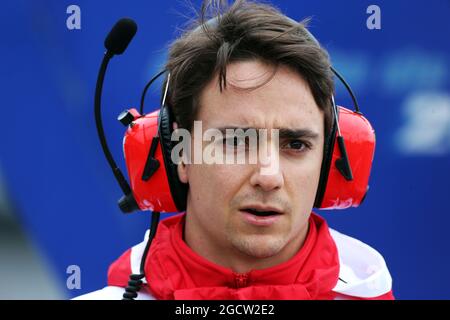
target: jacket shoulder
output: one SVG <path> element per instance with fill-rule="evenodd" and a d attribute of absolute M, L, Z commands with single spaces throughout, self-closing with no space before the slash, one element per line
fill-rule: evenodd
<path fill-rule="evenodd" d="M 350 237 L 330 228 L 330 233 L 336 244 L 340 262 L 339 280 L 333 291 L 343 296 L 367 299 L 376 298 L 386 296 L 392 296 L 392 278 L 383 257 L 378 251 L 366 244 L 354 238 Z"/>

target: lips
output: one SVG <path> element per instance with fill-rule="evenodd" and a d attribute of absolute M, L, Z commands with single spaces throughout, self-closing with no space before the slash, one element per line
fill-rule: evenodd
<path fill-rule="evenodd" d="M 253 205 L 249 205 L 241 208 L 240 210 L 246 213 L 247 213 L 260 217 L 265 217 L 284 214 L 282 210 L 278 208 L 270 206 Z"/>
<path fill-rule="evenodd" d="M 273 225 L 277 223 L 283 216 L 283 211 L 277 208 L 264 206 L 247 206 L 240 209 L 239 211 L 241 214 L 243 220 L 247 223 L 256 227 L 268 227 Z"/>

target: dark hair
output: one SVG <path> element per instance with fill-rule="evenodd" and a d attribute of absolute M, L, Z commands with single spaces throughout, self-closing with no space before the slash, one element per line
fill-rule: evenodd
<path fill-rule="evenodd" d="M 226 67 L 230 62 L 259 59 L 275 66 L 284 65 L 297 72 L 307 81 L 316 103 L 324 113 L 325 119 L 325 137 L 330 133 L 332 116 L 331 97 L 334 91 L 333 77 L 327 52 L 323 49 L 310 37 L 305 28 L 306 21 L 298 23 L 288 18 L 275 8 L 269 5 L 242 0 L 237 0 L 230 7 L 222 1 L 204 1 L 201 10 L 199 17 L 192 26 L 170 45 L 169 57 L 166 66 L 171 75 L 166 103 L 174 114 L 179 127 L 191 130 L 194 121 L 198 113 L 199 105 L 199 97 L 202 90 L 215 75 L 219 75 L 219 82 L 221 91 L 227 85 L 226 76 Z"/>

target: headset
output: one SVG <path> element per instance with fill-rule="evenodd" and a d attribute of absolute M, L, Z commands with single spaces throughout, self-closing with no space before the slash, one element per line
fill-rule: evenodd
<path fill-rule="evenodd" d="M 161 212 L 180 212 L 186 210 L 188 185 L 179 180 L 176 163 L 171 160 L 171 153 L 175 143 L 171 140 L 174 129 L 174 115 L 165 102 L 170 84 L 170 70 L 163 70 L 157 74 L 146 84 L 141 97 L 140 112 L 134 108 L 123 111 L 117 119 L 126 127 L 123 143 L 123 149 L 130 185 L 126 180 L 113 158 L 106 141 L 101 118 L 101 97 L 104 78 L 109 61 L 112 57 L 123 53 L 137 31 L 137 24 L 129 18 L 123 18 L 116 23 L 106 38 L 104 43 L 107 50 L 103 58 L 97 80 L 94 106 L 97 131 L 104 154 L 124 194 L 117 203 L 124 214 L 139 210 L 152 210 L 150 234 L 141 262 L 140 274 L 132 274 L 123 297 L 127 301 L 135 298 L 143 282 L 145 261 L 150 246 L 156 232 Z M 368 185 L 375 149 L 375 133 L 370 123 L 361 113 L 355 96 L 345 79 L 331 65 L 331 70 L 343 84 L 351 96 L 355 111 L 336 105 L 333 95 L 331 103 L 333 112 L 331 133 L 326 137 L 324 144 L 324 153 L 314 207 L 320 209 L 345 209 L 351 207 L 358 207 L 364 200 L 369 189 Z M 146 92 L 153 82 L 166 73 L 167 75 L 160 109 L 147 114 L 144 113 L 144 103 Z M 217 23 L 217 17 L 205 22 L 209 25 Z M 310 38 L 319 45 L 314 36 L 305 28 Z"/>

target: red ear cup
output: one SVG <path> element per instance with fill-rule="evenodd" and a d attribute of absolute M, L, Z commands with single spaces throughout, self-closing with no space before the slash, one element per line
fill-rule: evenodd
<path fill-rule="evenodd" d="M 158 110 L 132 121 L 125 134 L 123 142 L 124 155 L 133 194 L 138 205 L 141 210 L 148 210 L 162 212 L 176 212 L 177 208 L 173 199 L 167 176 L 168 176 L 162 151 L 161 145 L 158 140 L 155 151 L 154 158 L 160 165 L 146 181 L 143 178 L 144 169 L 146 166 L 153 138 L 158 136 L 158 126 L 159 110 Z"/>
<path fill-rule="evenodd" d="M 343 209 L 351 207 L 358 207 L 365 198 L 368 187 L 368 183 L 374 155 L 375 147 L 375 133 L 369 121 L 359 113 L 349 110 L 343 107 L 339 107 L 339 123 L 341 134 L 345 141 L 345 145 L 353 176 L 353 180 L 346 180 L 336 166 L 336 161 L 342 157 L 337 143 L 333 143 L 333 148 L 326 187 L 319 209 Z M 334 139 L 337 139 L 337 132 L 334 132 Z"/>

